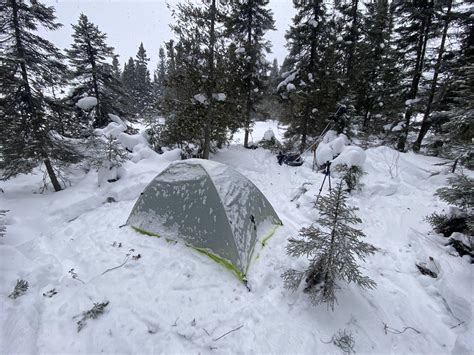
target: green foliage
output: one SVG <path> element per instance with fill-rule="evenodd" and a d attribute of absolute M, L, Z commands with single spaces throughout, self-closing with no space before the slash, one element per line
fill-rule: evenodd
<path fill-rule="evenodd" d="M 80 320 L 76 322 L 77 326 L 77 331 L 79 332 L 86 326 L 88 318 L 89 319 L 96 319 L 105 312 L 105 308 L 109 305 L 109 301 L 105 301 L 101 303 L 94 303 L 94 306 L 89 310 L 84 312 L 79 316 L 82 316 Z M 78 315 L 74 318 L 79 317 Z"/>
<path fill-rule="evenodd" d="M 325 1 L 320 0 L 316 1 L 309 1 L 295 2 L 296 14 L 286 35 L 287 45 L 289 53 L 282 66 L 283 70 L 281 81 L 277 88 L 279 96 L 285 104 L 285 123 L 289 124 L 287 136 L 300 138 L 300 151 L 305 150 L 308 136 L 319 134 L 326 125 L 326 121 L 332 114 L 337 104 L 342 98 L 343 88 L 340 43 L 337 39 L 339 29 L 334 17 L 330 17 L 326 9 Z"/>
<path fill-rule="evenodd" d="M 103 167 L 110 169 L 120 167 L 128 158 L 128 153 L 122 145 L 112 136 L 103 136 L 92 133 L 89 137 L 86 144 L 87 152 L 86 162 L 89 166 L 97 170 Z"/>
<path fill-rule="evenodd" d="M 307 292 L 313 305 L 325 303 L 333 310 L 337 299 L 335 294 L 338 287 L 337 281 L 353 282 L 363 288 L 371 289 L 376 286 L 375 282 L 361 273 L 360 268 L 356 261 L 356 257 L 364 262 L 367 256 L 373 254 L 376 248 L 369 244 L 359 240 L 366 235 L 360 230 L 350 226 L 362 222 L 354 213 L 354 208 L 347 206 L 347 195 L 344 191 L 342 181 L 331 191 L 329 196 L 321 198 L 319 208 L 321 217 L 317 220 L 318 226 L 312 225 L 307 228 L 302 228 L 299 233 L 299 238 L 290 238 L 287 247 L 287 254 L 294 257 L 306 256 L 310 263 L 308 269 L 304 271 L 290 269 L 282 275 L 286 288 L 295 291 L 304 278 L 306 283 L 305 292 Z"/>
<path fill-rule="evenodd" d="M 15 299 L 25 294 L 29 287 L 29 286 L 28 282 L 22 279 L 18 280 L 15 286 L 13 291 L 8 297 L 12 299 Z"/>
<path fill-rule="evenodd" d="M 471 178 L 463 173 L 461 173 L 449 178 L 448 181 L 449 186 L 438 189 L 435 195 L 440 197 L 444 201 L 450 204 L 458 207 L 462 210 L 466 211 L 474 207 L 474 179 Z"/>
<path fill-rule="evenodd" d="M 220 147 L 228 141 L 228 133 L 235 133 L 241 122 L 235 119 L 238 106 L 234 101 L 234 85 L 228 78 L 234 78 L 235 74 L 231 72 L 231 52 L 227 45 L 224 34 L 223 23 L 226 7 L 218 6 L 214 8 L 212 2 L 201 4 L 196 4 L 189 2 L 178 4 L 174 13 L 175 24 L 171 27 L 177 39 L 176 43 L 172 41 L 167 43 L 168 58 L 164 99 L 163 104 L 163 112 L 166 117 L 166 123 L 161 134 L 162 144 L 169 146 L 177 146 L 187 151 L 193 151 L 193 155 L 208 158 L 207 154 L 212 147 Z M 217 94 L 225 94 L 225 99 Z"/>
<path fill-rule="evenodd" d="M 248 147 L 249 132 L 252 120 L 256 113 L 259 102 L 262 100 L 267 91 L 269 65 L 264 56 L 270 52 L 270 42 L 265 39 L 265 34 L 269 31 L 275 29 L 272 11 L 267 8 L 268 1 L 262 0 L 253 0 L 251 1 L 240 1 L 232 2 L 230 13 L 226 21 L 227 32 L 226 35 L 232 40 L 234 53 L 230 53 L 234 58 L 234 89 L 239 100 L 239 104 L 238 115 L 242 120 L 241 124 L 244 128 L 246 132 L 244 139 L 244 146 Z"/>
<path fill-rule="evenodd" d="M 73 42 L 70 49 L 66 50 L 71 65 L 73 69 L 73 73 L 72 77 L 75 81 L 74 92 L 74 99 L 77 100 L 84 96 L 94 96 L 97 100 L 97 104 L 95 108 L 94 126 L 99 127 L 105 126 L 108 122 L 108 113 L 121 114 L 124 112 L 120 107 L 124 97 L 124 93 L 117 75 L 117 62 L 113 65 L 109 64 L 109 60 L 114 60 L 115 56 L 113 47 L 106 45 L 107 35 L 103 32 L 97 26 L 90 22 L 86 15 L 81 14 L 77 24 L 72 26 L 74 31 L 72 36 Z"/>
<path fill-rule="evenodd" d="M 350 193 L 355 190 L 360 190 L 362 186 L 360 182 L 361 177 L 365 174 L 362 167 L 357 166 L 353 166 L 349 167 L 346 165 L 339 165 L 336 169 L 341 175 L 347 189 L 346 191 Z"/>
<path fill-rule="evenodd" d="M 348 354 L 355 353 L 354 347 L 355 345 L 355 341 L 352 335 L 353 334 L 345 329 L 344 330 L 340 330 L 333 336 L 332 341 L 333 344 L 342 350 L 343 353 Z"/>
<path fill-rule="evenodd" d="M 441 228 L 449 221 L 449 218 L 446 214 L 434 212 L 434 213 L 430 215 L 425 217 L 425 219 L 433 228 L 437 233 L 442 233 L 442 232 Z"/>
<path fill-rule="evenodd" d="M 58 120 L 54 118 L 57 99 L 47 94 L 64 84 L 68 74 L 64 61 L 64 56 L 56 46 L 36 33 L 39 28 L 54 31 L 62 26 L 56 20 L 53 7 L 47 6 L 38 1 L 9 0 L 0 2 L 0 131 L 0 143 L 1 151 L 0 164 L 1 178 L 5 180 L 22 173 L 29 173 L 43 161 L 48 167 L 48 173 L 56 191 L 61 190 L 61 186 L 58 182 L 51 161 L 68 162 L 73 158 L 68 154 L 64 154 L 64 148 L 69 146 L 67 141 L 54 139 L 54 132 L 59 131 Z M 73 150 L 65 149 L 68 153 Z"/>

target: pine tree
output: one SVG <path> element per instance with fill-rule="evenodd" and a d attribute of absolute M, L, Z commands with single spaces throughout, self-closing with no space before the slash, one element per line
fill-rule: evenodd
<path fill-rule="evenodd" d="M 405 1 L 400 0 L 396 2 L 396 6 L 395 15 L 400 22 L 397 30 L 399 38 L 397 42 L 397 50 L 404 65 L 406 74 L 409 79 L 409 87 L 405 89 L 405 103 L 406 107 L 403 120 L 404 126 L 398 140 L 397 147 L 398 151 L 404 151 L 410 127 L 412 117 L 415 112 L 415 104 L 418 99 L 418 93 L 423 71 L 426 65 L 426 59 L 428 42 L 436 27 L 434 22 L 435 8 L 435 0 Z"/>
<path fill-rule="evenodd" d="M 67 69 L 63 63 L 64 57 L 52 43 L 36 34 L 39 25 L 52 31 L 62 27 L 56 20 L 53 7 L 49 7 L 37 1 L 9 0 L 0 2 L 0 46 L 1 50 L 0 59 L 0 124 L 2 131 L 0 138 L 1 155 L 0 164 L 3 179 L 8 179 L 18 174 L 31 172 L 42 161 L 56 192 L 62 189 L 57 174 L 61 165 L 77 161 L 78 155 L 67 142 L 56 133 L 57 127 L 53 118 L 54 112 L 52 105 L 56 100 L 46 95 L 47 90 L 59 86 L 67 75 Z"/>
<path fill-rule="evenodd" d="M 451 10 L 453 4 L 453 0 L 447 0 L 447 6 L 446 13 L 443 15 L 444 19 L 441 41 L 438 48 L 437 47 L 438 54 L 429 91 L 428 98 L 424 112 L 419 134 L 416 141 L 413 146 L 413 151 L 419 151 L 423 140 L 431 125 L 430 119 L 430 115 L 433 109 L 435 95 L 438 89 L 438 79 L 442 68 L 448 30 L 453 19 Z"/>
<path fill-rule="evenodd" d="M 122 73 L 121 74 L 120 64 L 118 59 L 119 55 L 114 55 L 112 61 L 112 73 L 114 77 L 117 81 L 121 81 L 121 77 Z"/>
<path fill-rule="evenodd" d="M 142 42 L 140 45 L 136 57 L 135 61 L 134 82 L 134 89 L 133 93 L 134 97 L 134 113 L 141 115 L 145 115 L 150 112 L 152 105 L 152 87 L 148 65 L 149 60 Z"/>
<path fill-rule="evenodd" d="M 354 69 L 357 73 L 357 82 L 351 85 L 352 92 L 355 98 L 354 102 L 356 111 L 362 118 L 362 129 L 368 134 L 382 131 L 382 126 L 392 122 L 394 116 L 398 115 L 402 106 L 402 98 L 399 92 L 400 69 L 398 63 L 398 58 L 393 48 L 393 17 L 394 5 L 387 0 L 365 3 L 366 11 L 361 18 L 361 38 L 358 55 L 358 60 Z"/>
<path fill-rule="evenodd" d="M 135 114 L 135 102 L 134 104 L 135 96 L 136 84 L 135 61 L 131 56 L 125 64 L 124 63 L 124 68 L 122 72 L 122 77 L 121 75 L 123 90 L 127 94 L 127 98 L 126 102 L 127 112 Z"/>
<path fill-rule="evenodd" d="M 222 56 L 227 53 L 222 23 L 226 6 L 217 4 L 215 0 L 198 5 L 191 3 L 180 3 L 174 12 L 175 24 L 172 29 L 178 39 L 177 43 L 171 42 L 167 43 L 168 56 L 167 75 L 165 94 L 164 110 L 166 117 L 166 126 L 163 133 L 164 140 L 184 148 L 194 149 L 193 155 L 208 159 L 213 144 L 222 145 L 227 138 L 227 133 L 232 123 L 232 106 L 226 91 L 226 71 L 223 66 L 227 62 Z"/>
<path fill-rule="evenodd" d="M 269 81 L 268 91 L 270 95 L 276 92 L 276 88 L 279 82 L 280 74 L 280 66 L 279 66 L 277 58 L 274 58 L 270 71 L 268 82 Z"/>
<path fill-rule="evenodd" d="M 347 195 L 344 191 L 343 185 L 341 181 L 331 192 L 329 196 L 321 198 L 319 207 L 321 216 L 318 221 L 319 226 L 313 225 L 307 228 L 302 228 L 299 233 L 299 238 L 290 238 L 286 253 L 294 257 L 306 256 L 310 262 L 308 269 L 304 271 L 290 269 L 282 275 L 286 288 L 296 291 L 304 278 L 306 283 L 305 291 L 309 294 L 312 304 L 327 303 L 328 307 L 334 310 L 334 306 L 337 301 L 336 294 L 338 287 L 338 281 L 353 282 L 363 288 L 373 289 L 377 284 L 367 276 L 363 276 L 355 258 L 365 261 L 366 257 L 374 253 L 376 248 L 370 244 L 361 241 L 360 239 L 366 235 L 360 230 L 350 226 L 362 222 L 355 214 L 354 208 L 347 206 Z"/>
<path fill-rule="evenodd" d="M 345 59 L 344 68 L 344 75 L 347 87 L 353 85 L 356 80 L 356 72 L 355 68 L 356 62 L 361 59 L 358 52 L 359 41 L 361 29 L 361 19 L 362 15 L 360 9 L 361 5 L 359 0 L 351 0 L 349 1 L 338 1 L 335 6 L 342 16 L 342 23 L 341 30 L 339 33 L 343 43 L 343 55 Z"/>
<path fill-rule="evenodd" d="M 462 31 L 460 31 L 461 43 L 459 51 L 449 53 L 452 60 L 446 65 L 449 79 L 444 86 L 444 93 L 436 110 L 436 118 L 433 120 L 436 125 L 437 131 L 443 135 L 445 142 L 451 145 L 457 145 L 455 155 L 458 158 L 460 151 L 469 151 L 469 145 L 474 134 L 474 123 L 472 119 L 474 116 L 474 20 L 472 10 L 461 14 L 462 20 Z"/>
<path fill-rule="evenodd" d="M 94 127 L 104 127 L 109 120 L 108 113 L 118 113 L 116 99 L 124 94 L 121 91 L 120 83 L 114 75 L 112 68 L 108 61 L 114 58 L 113 48 L 106 44 L 107 35 L 100 31 L 98 27 L 89 21 L 86 15 L 81 14 L 77 25 L 72 25 L 74 32 L 72 36 L 74 41 L 70 49 L 66 50 L 70 62 L 73 69 L 73 77 L 76 83 L 75 90 L 76 97 L 80 98 L 81 95 L 94 96 L 97 100 L 97 104 L 95 108 L 95 114 Z"/>
<path fill-rule="evenodd" d="M 337 41 L 336 22 L 327 16 L 325 2 L 322 0 L 311 1 L 293 2 L 297 12 L 286 36 L 289 53 L 284 62 L 285 73 L 283 75 L 283 81 L 278 85 L 277 89 L 282 99 L 288 102 L 289 111 L 287 115 L 289 126 L 288 134 L 300 137 L 300 151 L 304 151 L 309 134 L 319 134 L 326 124 L 326 120 L 336 108 L 336 103 L 340 100 L 341 86 L 340 74 L 343 70 Z"/>
<path fill-rule="evenodd" d="M 256 106 L 263 96 L 266 90 L 265 86 L 267 83 L 267 72 L 270 68 L 264 56 L 270 52 L 270 43 L 264 37 L 269 30 L 274 30 L 274 23 L 272 11 L 267 9 L 268 1 L 264 0 L 249 0 L 241 2 L 233 2 L 231 8 L 231 12 L 226 23 L 228 33 L 233 42 L 238 46 L 237 50 L 239 51 L 238 62 L 241 67 L 240 73 L 242 74 L 240 78 L 239 86 L 245 101 L 242 108 L 243 124 L 245 133 L 244 140 L 244 147 L 248 147 L 249 136 L 252 120 L 252 116 L 256 110 Z"/>
<path fill-rule="evenodd" d="M 166 56 L 164 48 L 160 46 L 159 53 L 159 58 L 158 62 L 157 67 L 154 73 L 153 85 L 153 89 L 154 101 L 161 103 L 164 97 L 164 93 L 166 77 L 166 70 L 167 72 L 166 63 Z"/>

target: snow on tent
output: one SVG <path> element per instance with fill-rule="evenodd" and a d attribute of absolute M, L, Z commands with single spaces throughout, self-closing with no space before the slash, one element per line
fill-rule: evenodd
<path fill-rule="evenodd" d="M 224 164 L 198 159 L 191 159 L 171 164 L 147 186 L 134 206 L 126 223 L 142 233 L 174 240 L 182 240 L 189 246 L 205 254 L 232 271 L 244 282 L 256 243 L 260 241 L 264 246 L 265 241 L 273 234 L 278 225 L 282 224 L 274 209 L 262 193 L 250 180 Z"/>

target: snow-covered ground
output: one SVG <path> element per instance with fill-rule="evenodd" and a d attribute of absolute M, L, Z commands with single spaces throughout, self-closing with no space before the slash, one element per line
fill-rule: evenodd
<path fill-rule="evenodd" d="M 180 155 L 176 150 L 158 156 L 145 147 L 135 147 L 133 160 L 125 164 L 125 175 L 118 181 L 97 187 L 97 173 L 77 174 L 70 187 L 60 192 L 38 193 L 42 183 L 42 173 L 19 177 L 0 184 L 0 209 L 7 209 L 7 235 L 0 240 L 0 353 L 220 353 L 337 353 L 341 351 L 329 341 L 340 328 L 351 331 L 355 341 L 355 351 L 359 353 L 429 354 L 470 352 L 474 351 L 472 318 L 473 296 L 473 269 L 467 258 L 460 258 L 448 247 L 443 246 L 444 238 L 431 233 L 423 217 L 446 206 L 432 195 L 437 188 L 444 185 L 449 174 L 438 159 L 409 153 L 400 155 L 387 147 L 372 148 L 366 151 L 364 187 L 350 197 L 350 203 L 357 208 L 367 240 L 379 249 L 364 265 L 364 270 L 378 285 L 374 291 L 361 290 L 353 285 L 343 286 L 338 295 L 338 305 L 333 313 L 324 306 L 313 307 L 302 290 L 293 293 L 284 289 L 280 275 L 288 268 L 304 268 L 307 262 L 288 257 L 285 252 L 286 240 L 316 219 L 318 214 L 313 204 L 324 176 L 311 170 L 310 158 L 302 167 L 279 166 L 271 153 L 263 149 L 247 150 L 238 145 L 232 145 L 214 155 L 212 159 L 232 166 L 255 183 L 273 205 L 284 224 L 264 248 L 259 250 L 248 275 L 251 293 L 228 271 L 208 258 L 179 243 L 171 244 L 162 239 L 140 235 L 127 227 L 119 228 L 126 220 L 136 199 L 151 179 Z M 75 317 L 105 299 L 110 302 L 102 316 L 91 321 L 78 333 Z M 430 262 L 431 256 L 440 275 L 435 279 L 421 275 L 415 266 L 415 262 Z M 271 127 L 279 140 L 281 135 L 276 122 L 256 123 L 253 138 L 257 140 Z M 26 294 L 14 300 L 7 297 L 20 277 L 31 285 Z M 128 253 L 141 256 L 138 260 L 128 259 L 123 267 L 104 272 L 122 264 Z M 42 294 L 54 288 L 58 293 L 50 298 Z M 295 200 L 304 183 L 307 191 Z M 233 139 L 243 141 L 241 131 Z M 75 280 L 69 272 L 72 268 L 77 275 Z M 111 196 L 116 202 L 105 202 Z M 404 332 L 395 335 L 393 329 Z"/>

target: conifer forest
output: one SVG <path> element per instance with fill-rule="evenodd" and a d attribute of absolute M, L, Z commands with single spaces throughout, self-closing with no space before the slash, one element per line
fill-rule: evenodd
<path fill-rule="evenodd" d="M 463 0 L 0 0 L 0 354 L 78 353 L 283 354 L 367 353 L 372 354 L 472 354 L 474 350 L 474 249 L 474 1 Z"/>

